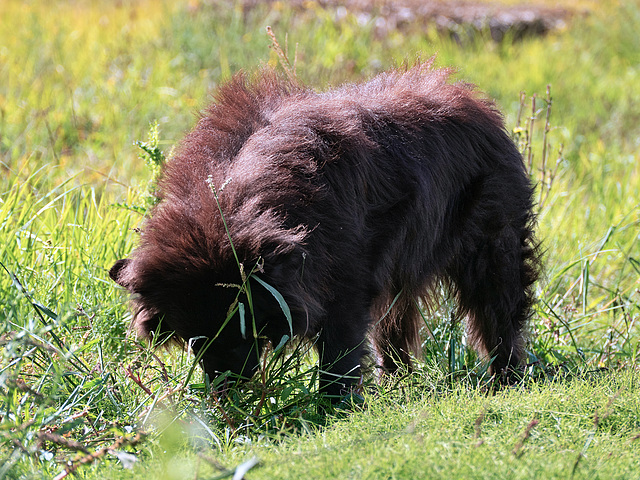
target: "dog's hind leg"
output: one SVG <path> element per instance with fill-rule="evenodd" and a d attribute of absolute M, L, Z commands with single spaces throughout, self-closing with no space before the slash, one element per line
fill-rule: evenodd
<path fill-rule="evenodd" d="M 415 296 L 410 292 L 403 290 L 393 295 L 383 295 L 378 301 L 373 310 L 373 316 L 374 326 L 372 334 L 372 341 L 382 367 L 385 372 L 393 373 L 403 366 L 411 369 L 411 354 L 418 353 L 420 341 L 419 334 L 421 319 Z"/>
<path fill-rule="evenodd" d="M 521 363 L 524 353 L 525 328 L 530 315 L 533 299 L 532 285 L 539 275 L 539 255 L 532 229 L 532 217 L 529 199 L 524 188 L 520 201 L 513 195 L 507 202 L 495 198 L 496 189 L 487 189 L 482 197 L 474 199 L 476 210 L 472 211 L 463 231 L 466 236 L 462 241 L 464 245 L 453 258 L 448 270 L 454 292 L 457 296 L 459 317 L 467 317 L 468 332 L 472 341 L 478 349 L 492 359 L 491 372 L 498 375 L 508 375 Z"/>

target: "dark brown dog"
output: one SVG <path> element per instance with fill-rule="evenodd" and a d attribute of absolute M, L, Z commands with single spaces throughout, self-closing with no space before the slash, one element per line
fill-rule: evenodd
<path fill-rule="evenodd" d="M 532 189 L 519 152 L 504 129 L 501 116 L 491 101 L 480 98 L 469 84 L 448 84 L 449 70 L 432 68 L 430 63 L 384 73 L 367 82 L 317 94 L 266 69 L 251 79 L 240 73 L 215 93 L 215 99 L 164 169 L 159 185 L 160 201 L 143 227 L 140 244 L 129 259 L 117 261 L 109 274 L 133 294 L 134 323 L 141 334 L 166 333 L 192 343 L 210 377 L 228 370 L 248 378 L 256 369 L 265 344 L 278 344 L 286 334 L 309 339 L 316 336 L 322 370 L 321 387 L 330 394 L 343 394 L 359 375 L 368 333 L 384 369 L 394 371 L 418 349 L 421 320 L 416 300 L 434 306 L 434 292 L 445 289 L 457 301 L 459 318 L 466 317 L 470 339 L 492 362 L 492 372 L 503 373 L 517 366 L 523 356 L 523 332 L 532 304 L 532 285 L 538 276 L 539 258 L 533 232 Z M 291 309 L 290 326 L 280 299 L 264 283 L 278 291 Z"/>

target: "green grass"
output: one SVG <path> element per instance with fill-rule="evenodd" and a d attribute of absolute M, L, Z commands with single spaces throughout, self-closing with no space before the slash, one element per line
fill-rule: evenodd
<path fill-rule="evenodd" d="M 291 10 L 282 2 L 245 11 L 231 2 L 214 7 L 202 2 L 58 2 L 55 6 L 11 0 L 0 3 L 0 263 L 0 478 L 53 478 L 71 459 L 82 478 L 214 478 L 226 475 L 255 455 L 261 462 L 250 470 L 246 478 L 539 478 L 632 478 L 638 475 L 639 416 L 638 389 L 640 249 L 638 245 L 640 121 L 640 3 L 597 7 L 587 16 L 576 16 L 567 29 L 541 38 L 495 44 L 480 35 L 460 45 L 419 24 L 378 37 L 372 22 L 361 24 L 353 14 L 336 21 L 334 14 L 310 2 L 308 10 Z M 488 395 L 483 366 L 465 346 L 462 328 L 448 324 L 446 310 L 428 321 L 434 338 L 426 344 L 418 375 L 367 387 L 362 403 L 349 412 L 328 408 L 315 391 L 316 368 L 306 345 L 298 345 L 299 354 L 265 359 L 266 373 L 222 400 L 213 398 L 187 352 L 154 350 L 126 335 L 130 318 L 122 294 L 108 278 L 107 268 L 133 250 L 152 175 L 134 143 L 147 138 L 150 122 L 159 122 L 161 148 L 166 154 L 192 124 L 209 91 L 235 71 L 278 61 L 263 27 L 271 25 L 282 44 L 287 33 L 290 58 L 297 42 L 297 75 L 318 88 L 367 77 L 406 59 L 438 53 L 437 64 L 459 66 L 459 78 L 472 81 L 499 101 L 510 127 L 516 126 L 521 91 L 527 92 L 519 137 L 525 150 L 533 92 L 537 94 L 532 144 L 532 176 L 541 183 L 540 233 L 545 245 L 546 279 L 538 286 L 539 305 L 531 325 L 531 365 L 524 386 Z M 542 159 L 546 85 L 550 83 L 553 102 L 545 168 Z M 132 471 L 124 470 L 122 452 L 135 453 L 140 460 Z"/>
<path fill-rule="evenodd" d="M 444 392 L 420 379 L 422 386 L 371 398 L 367 409 L 350 413 L 348 419 L 333 420 L 327 428 L 303 433 L 294 437 L 275 437 L 257 440 L 245 439 L 229 447 L 202 451 L 197 455 L 189 448 L 174 456 L 184 432 L 169 430 L 159 437 L 152 466 L 142 465 L 122 476 L 128 478 L 151 474 L 156 478 L 212 478 L 254 458 L 260 461 L 246 477 L 253 479 L 288 478 L 360 478 L 365 479 L 400 478 L 471 478 L 496 479 L 565 478 L 623 479 L 636 477 L 640 467 L 640 440 L 638 436 L 640 408 L 637 373 L 627 372 L 588 379 L 582 378 L 533 384 L 488 396 L 477 390 L 458 385 Z M 169 456 L 161 451 L 173 442 L 174 446 Z"/>

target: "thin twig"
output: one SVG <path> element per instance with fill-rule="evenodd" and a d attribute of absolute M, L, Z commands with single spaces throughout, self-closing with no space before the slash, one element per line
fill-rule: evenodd
<path fill-rule="evenodd" d="M 36 435 L 39 441 L 44 442 L 49 442 L 62 447 L 75 451 L 79 451 L 83 453 L 90 453 L 86 446 L 79 442 L 73 439 L 69 439 L 57 434 L 52 432 L 42 431 L 38 431 Z"/>
<path fill-rule="evenodd" d="M 281 64 L 287 76 L 292 83 L 297 83 L 297 79 L 295 69 L 296 60 L 294 57 L 294 61 L 293 66 L 289 59 L 286 52 L 282 48 L 277 40 L 272 28 L 268 25 L 266 28 L 267 35 L 271 38 L 272 43 L 273 44 L 269 47 L 274 49 L 280 59 Z M 296 46 L 296 51 L 295 55 L 297 56 L 297 43 Z M 285 43 L 285 47 L 287 46 Z"/>
<path fill-rule="evenodd" d="M 518 442 L 516 444 L 512 452 L 517 458 L 521 457 L 523 453 L 522 449 L 527 440 L 529 439 L 532 431 L 539 423 L 539 419 L 533 418 L 526 427 Z"/>
<path fill-rule="evenodd" d="M 529 119 L 529 126 L 527 134 L 527 163 L 529 171 L 532 172 L 533 170 L 533 163 L 532 142 L 535 123 L 536 117 L 536 103 L 537 95 L 533 94 L 531 98 L 531 115 Z"/>
<path fill-rule="evenodd" d="M 103 457 L 107 454 L 120 449 L 124 446 L 134 446 L 141 442 L 146 438 L 146 434 L 142 433 L 137 433 L 133 438 L 122 437 L 118 438 L 111 446 L 103 448 L 95 452 L 87 454 L 69 465 L 62 472 L 56 476 L 53 480 L 61 480 L 65 478 L 70 474 L 74 473 L 83 465 L 90 464 Z"/>

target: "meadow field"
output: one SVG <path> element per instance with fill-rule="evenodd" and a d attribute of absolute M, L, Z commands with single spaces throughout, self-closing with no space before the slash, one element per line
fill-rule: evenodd
<path fill-rule="evenodd" d="M 640 34 L 640 2 L 538 1 L 572 11 L 561 27 L 541 36 L 493 38 L 483 27 L 453 35 L 415 19 L 381 31 L 378 10 L 365 14 L 315 2 L 105 1 L 77 0 L 48 2 L 3 0 L 0 11 L 0 478 L 154 478 L 165 479 L 355 478 L 359 479 L 488 478 L 640 478 Z M 240 69 L 252 71 L 267 63 L 282 69 L 281 53 L 287 56 L 298 78 L 320 90 L 342 83 L 361 80 L 393 66 L 437 55 L 436 65 L 457 67 L 456 79 L 472 82 L 497 101 L 537 186 L 538 234 L 544 249 L 544 278 L 536 288 L 538 302 L 529 330 L 528 365 L 520 385 L 495 390 L 485 366 L 467 346 L 463 326 L 449 323 L 449 305 L 425 320 L 424 352 L 414 373 L 384 379 L 379 386 L 367 377 L 362 398 L 333 407 L 316 391 L 317 368 L 309 345 L 297 344 L 285 355 L 265 357 L 263 374 L 219 400 L 187 352 L 154 350 L 128 333 L 130 318 L 124 293 L 109 279 L 108 268 L 137 245 L 137 228 L 151 202 L 157 157 L 170 157 L 172 148 L 191 127 L 215 88 Z M 282 48 L 280 52 L 264 29 L 271 26 Z"/>

